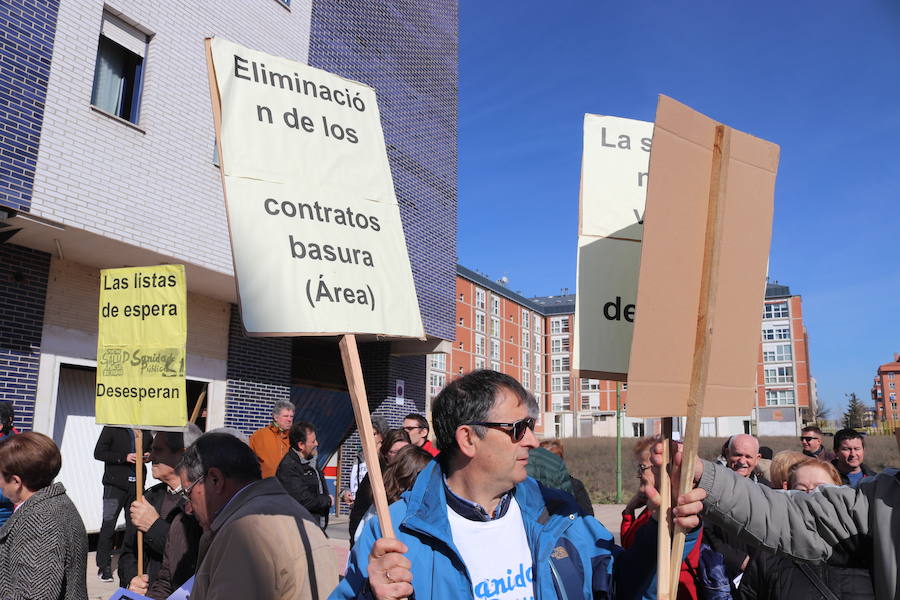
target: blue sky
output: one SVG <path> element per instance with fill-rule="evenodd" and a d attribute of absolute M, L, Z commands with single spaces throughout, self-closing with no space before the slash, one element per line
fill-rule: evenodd
<path fill-rule="evenodd" d="M 461 0 L 460 13 L 459 178 L 459 262 L 495 278 L 509 276 L 509 287 L 528 296 L 558 294 L 563 287 L 575 291 L 578 194 L 583 114 L 587 112 L 653 121 L 658 94 L 664 93 L 724 123 L 781 145 L 769 276 L 802 296 L 809 337 L 812 373 L 818 382 L 820 399 L 833 408 L 832 419 L 845 406 L 844 393 L 855 392 L 868 403 L 874 370 L 900 350 L 900 217 L 900 2 L 893 0 L 838 1 L 834 0 L 664 2 L 562 1 L 558 2 Z"/>

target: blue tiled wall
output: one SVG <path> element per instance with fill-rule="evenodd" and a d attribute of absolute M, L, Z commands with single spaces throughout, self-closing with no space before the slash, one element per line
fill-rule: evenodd
<path fill-rule="evenodd" d="M 291 338 L 251 338 L 244 335 L 237 305 L 232 305 L 229 335 L 225 425 L 236 428 L 248 434 L 271 422 L 272 408 L 276 400 L 291 400 Z"/>
<path fill-rule="evenodd" d="M 0 206 L 23 211 L 29 211 L 48 82 L 59 2 L 51 0 L 4 0 L 0 15 Z"/>
<path fill-rule="evenodd" d="M 33 425 L 43 321 L 50 260 L 50 254 L 6 243 L 0 245 L 0 400 L 13 402 L 16 414 L 15 425 L 21 429 L 31 429 Z"/>
<path fill-rule="evenodd" d="M 316 0 L 313 4 L 309 58 L 310 65 L 371 85 L 377 91 L 387 149 L 403 222 L 418 298 L 426 333 L 445 339 L 454 339 L 457 190 L 456 185 L 457 161 L 458 20 L 457 2 L 450 0 L 351 2 L 336 0 Z"/>

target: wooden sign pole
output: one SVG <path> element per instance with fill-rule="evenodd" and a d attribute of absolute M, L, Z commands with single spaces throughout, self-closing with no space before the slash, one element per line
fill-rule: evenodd
<path fill-rule="evenodd" d="M 346 378 L 355 416 L 372 491 L 374 504 L 383 538 L 395 538 L 394 534 L 375 441 L 355 335 L 346 333 L 341 339 L 339 344 Z"/>
<path fill-rule="evenodd" d="M 204 389 L 199 396 L 191 415 L 189 422 L 191 424 L 195 424 L 197 419 L 200 414 L 207 395 L 207 389 Z"/>
<path fill-rule="evenodd" d="M 671 536 L 671 529 L 669 516 L 671 505 L 671 488 L 668 467 L 670 459 L 670 444 L 673 428 L 673 419 L 665 416 L 662 420 L 662 463 L 659 473 L 658 489 L 660 496 L 660 504 L 658 518 L 657 578 L 657 600 L 674 600 L 675 596 L 670 594 L 671 586 L 671 574 L 669 566 L 672 559 Z M 675 579 L 677 587 L 678 577 L 676 573 Z"/>
<path fill-rule="evenodd" d="M 135 482 L 136 488 L 136 500 L 140 502 L 143 498 L 143 433 L 141 429 L 135 429 L 135 470 L 136 478 Z M 137 545 L 137 576 L 142 577 L 144 573 L 143 558 L 143 532 L 136 528 L 137 534 L 136 547 Z M 131 507 L 127 505 L 124 510 L 130 511 Z"/>
<path fill-rule="evenodd" d="M 712 314 L 715 310 L 723 212 L 721 205 L 727 181 L 727 163 L 730 153 L 730 130 L 722 125 L 716 126 L 711 167 L 702 274 L 691 376 L 687 406 L 688 411 L 684 437 L 683 460 L 678 495 L 687 493 L 693 486 L 694 462 L 698 451 L 700 425 L 703 412 L 710 358 Z M 676 525 L 672 546 L 670 573 L 670 597 L 675 599 L 685 541 L 686 530 Z"/>

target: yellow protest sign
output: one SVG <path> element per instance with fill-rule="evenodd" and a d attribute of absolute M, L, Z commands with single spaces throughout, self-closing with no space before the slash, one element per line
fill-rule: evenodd
<path fill-rule="evenodd" d="M 186 290 L 183 264 L 101 270 L 100 295 L 96 390 L 96 422 L 104 424 L 154 427 L 186 425 L 185 357 L 186 331 Z"/>

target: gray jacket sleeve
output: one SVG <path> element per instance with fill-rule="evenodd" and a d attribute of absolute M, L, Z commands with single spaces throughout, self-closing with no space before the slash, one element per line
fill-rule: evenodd
<path fill-rule="evenodd" d="M 706 516 L 728 532 L 747 542 L 803 560 L 824 561 L 830 557 L 835 546 L 842 545 L 847 549 L 869 535 L 869 502 L 867 497 L 858 490 L 841 486 L 822 486 L 814 493 L 776 491 L 739 476 L 726 468 L 703 460 L 704 471 L 699 485 L 709 493 L 704 503 Z"/>

